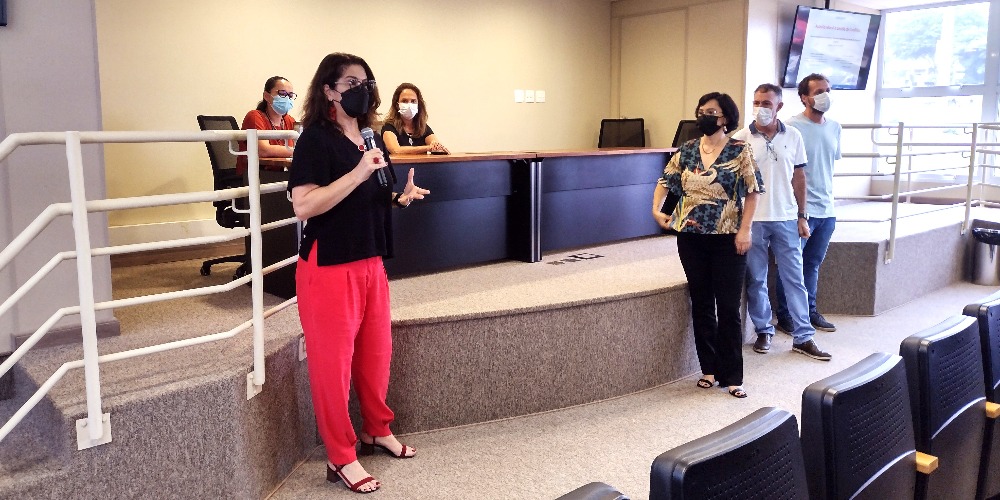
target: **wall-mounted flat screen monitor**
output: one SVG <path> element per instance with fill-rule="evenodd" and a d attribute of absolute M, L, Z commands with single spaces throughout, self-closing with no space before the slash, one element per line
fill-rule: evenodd
<path fill-rule="evenodd" d="M 833 89 L 860 90 L 866 87 L 880 23 L 882 16 L 801 6 L 797 8 L 789 46 L 787 62 L 782 81 L 783 88 L 795 88 L 800 80 L 809 74 L 818 73 L 827 77 Z"/>

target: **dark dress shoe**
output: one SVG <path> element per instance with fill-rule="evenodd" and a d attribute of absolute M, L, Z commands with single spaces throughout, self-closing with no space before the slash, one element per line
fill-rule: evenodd
<path fill-rule="evenodd" d="M 758 334 L 758 337 L 756 341 L 753 346 L 753 350 L 758 353 L 762 353 L 763 354 L 768 352 L 770 348 L 771 342 L 771 336 L 767 334 Z"/>
<path fill-rule="evenodd" d="M 803 354 L 817 360 L 828 361 L 833 357 L 830 354 L 821 350 L 813 340 L 810 340 L 801 344 L 793 344 L 793 351 Z"/>
<path fill-rule="evenodd" d="M 791 318 L 789 317 L 785 317 L 783 318 L 779 317 L 775 324 L 776 329 L 790 335 L 793 333 L 794 329 Z"/>
<path fill-rule="evenodd" d="M 816 312 L 811 314 L 810 315 L 810 321 L 813 327 L 817 330 L 828 332 L 835 332 L 836 330 L 835 325 L 826 320 L 820 313 Z"/>

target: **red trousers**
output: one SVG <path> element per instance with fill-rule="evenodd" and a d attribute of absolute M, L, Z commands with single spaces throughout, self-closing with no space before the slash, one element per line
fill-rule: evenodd
<path fill-rule="evenodd" d="M 299 314 L 306 341 L 312 397 L 320 434 L 326 446 L 328 459 L 334 465 L 343 465 L 357 460 L 355 446 L 357 440 L 348 411 L 349 392 L 352 378 L 359 402 L 363 421 L 362 430 L 369 435 L 379 437 L 391 434 L 389 427 L 395 416 L 386 404 L 392 346 L 388 282 L 381 258 L 377 257 L 331 266 L 317 266 L 316 244 L 313 245 L 308 262 L 299 258 L 296 274 L 296 286 Z"/>

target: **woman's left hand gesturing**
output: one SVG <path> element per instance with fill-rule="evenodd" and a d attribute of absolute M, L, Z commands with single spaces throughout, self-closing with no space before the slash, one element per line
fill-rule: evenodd
<path fill-rule="evenodd" d="M 430 191 L 415 185 L 413 180 L 414 178 L 414 168 L 409 168 L 407 182 L 401 197 L 406 199 L 404 205 L 408 206 L 413 200 L 419 200 L 424 198 Z"/>

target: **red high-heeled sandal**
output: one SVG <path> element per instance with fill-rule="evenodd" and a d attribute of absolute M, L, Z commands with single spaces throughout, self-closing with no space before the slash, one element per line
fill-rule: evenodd
<path fill-rule="evenodd" d="M 327 464 L 327 481 L 334 483 L 338 482 L 342 480 L 349 489 L 357 493 L 367 494 L 378 490 L 381 485 L 375 478 L 369 475 L 356 483 L 351 483 L 341 471 L 346 465 L 341 465 L 331 468 L 329 464 Z M 359 488 L 373 481 L 377 483 L 375 489 L 366 490 L 362 490 Z"/>
<path fill-rule="evenodd" d="M 376 447 L 381 449 L 393 457 L 403 459 L 413 458 L 415 456 L 415 449 L 401 443 L 401 454 L 398 455 L 387 447 L 376 442 L 374 437 L 372 437 L 373 443 L 367 443 L 360 439 L 359 440 L 360 445 L 359 450 L 359 454 L 365 456 L 374 454 Z M 413 450 L 414 454 L 411 455 L 407 455 L 407 450 Z"/>

